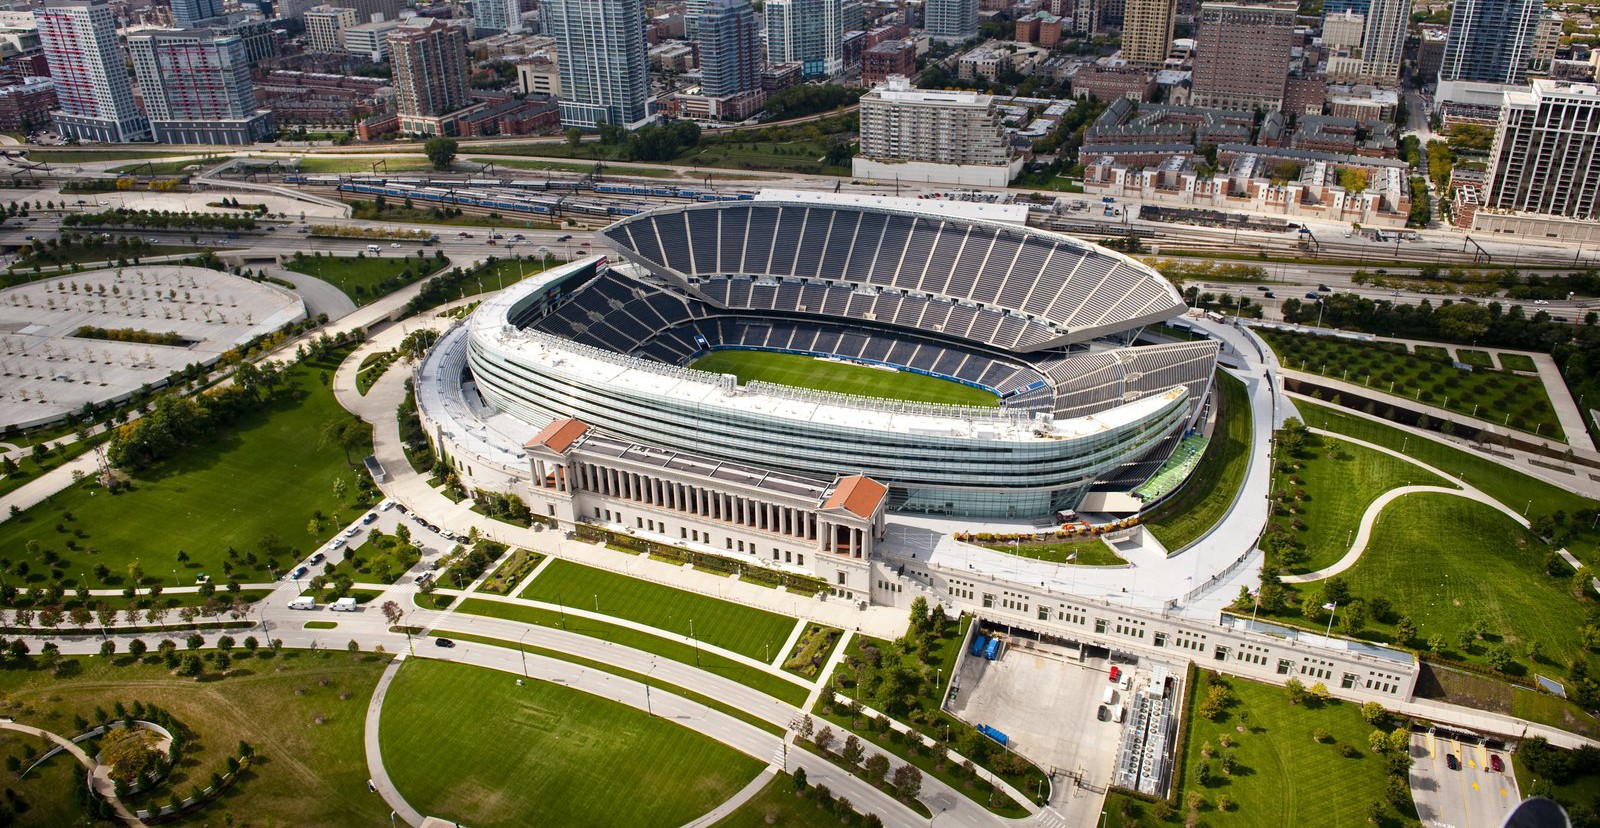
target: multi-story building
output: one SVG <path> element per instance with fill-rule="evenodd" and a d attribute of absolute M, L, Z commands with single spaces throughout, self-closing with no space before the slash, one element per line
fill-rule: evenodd
<path fill-rule="evenodd" d="M 1393 84 L 1398 82 L 1403 63 L 1402 52 L 1410 11 L 1410 0 L 1343 0 L 1330 12 L 1326 6 L 1323 22 L 1323 45 L 1328 55 L 1327 76 L 1334 81 Z"/>
<path fill-rule="evenodd" d="M 1229 3 L 1204 3 L 1199 12 L 1190 104 L 1194 106 L 1249 110 L 1278 110 L 1282 108 L 1294 37 L 1296 9 L 1292 6 L 1248 5 Z"/>
<path fill-rule="evenodd" d="M 1013 156 L 992 97 L 972 92 L 916 90 L 905 77 L 895 76 L 860 98 L 860 150 L 853 163 L 856 177 L 992 186 L 1004 186 L 1021 170 L 1022 158 Z"/>
<path fill-rule="evenodd" d="M 357 25 L 356 11 L 352 8 L 331 6 L 317 6 L 305 12 L 304 17 L 306 32 L 306 51 L 321 53 L 342 53 L 346 51 L 344 31 Z"/>
<path fill-rule="evenodd" d="M 1439 72 L 1439 79 L 1445 81 L 1461 80 L 1520 85 L 1526 81 L 1529 69 L 1548 65 L 1553 53 L 1548 36 L 1541 37 L 1541 26 L 1549 26 L 1552 17 L 1541 0 L 1459 0 L 1453 5 L 1449 29 Z"/>
<path fill-rule="evenodd" d="M 55 82 L 58 108 L 50 114 L 56 129 L 61 135 L 85 141 L 117 143 L 148 139 L 150 125 L 133 100 L 132 87 L 117 39 L 115 24 L 107 0 L 50 0 L 35 13 L 50 72 Z"/>
<path fill-rule="evenodd" d="M 389 37 L 388 42 L 401 131 L 433 135 L 455 135 L 454 116 L 471 105 L 468 82 L 470 60 L 467 51 L 467 39 L 461 28 L 431 18 L 413 18 L 403 22 Z"/>
<path fill-rule="evenodd" d="M 768 62 L 773 63 L 799 63 L 805 77 L 827 77 L 838 73 L 844 68 L 843 51 L 844 30 L 842 0 L 770 0 L 763 7 L 766 25 Z"/>
<path fill-rule="evenodd" d="M 1529 89 L 1507 91 L 1486 176 L 1486 192 L 1481 200 L 1481 210 L 1499 210 L 1538 214 L 1592 222 L 1600 218 L 1600 103 L 1600 85 L 1535 78 Z"/>
<path fill-rule="evenodd" d="M 701 14 L 699 32 L 700 51 L 701 93 L 709 97 L 724 97 L 761 90 L 760 32 L 756 16 L 747 0 L 708 0 Z"/>
<path fill-rule="evenodd" d="M 356 9 L 358 22 L 362 23 L 371 22 L 375 20 L 399 20 L 402 12 L 408 5 L 407 0 L 340 0 L 341 5 L 349 6 Z"/>
<path fill-rule="evenodd" d="M 38 77 L 27 77 L 0 88 L 0 130 L 26 132 L 49 123 L 51 110 L 56 107 L 55 83 L 50 78 Z"/>
<path fill-rule="evenodd" d="M 535 56 L 517 63 L 519 91 L 528 94 L 538 94 L 558 97 L 561 91 L 559 66 L 552 54 L 545 56 Z"/>
<path fill-rule="evenodd" d="M 976 37 L 978 33 L 978 0 L 928 0 L 924 3 L 925 21 L 925 28 L 935 41 L 949 43 L 959 43 Z"/>
<path fill-rule="evenodd" d="M 344 30 L 344 50 L 349 54 L 362 56 L 377 64 L 388 60 L 388 36 L 399 28 L 399 21 L 386 21 L 356 24 Z"/>
<path fill-rule="evenodd" d="M 1418 26 L 1419 40 L 1416 56 L 1416 74 L 1421 83 L 1430 84 L 1436 82 L 1442 66 L 1445 47 L 1448 39 L 1448 27 L 1439 25 L 1422 24 Z"/>
<path fill-rule="evenodd" d="M 644 16 L 642 0 L 549 0 L 541 6 L 544 33 L 555 38 L 559 64 L 561 92 L 561 121 L 563 125 L 590 128 L 608 124 L 635 128 L 654 119 L 649 87 L 647 53 L 642 23 Z"/>
<path fill-rule="evenodd" d="M 235 35 L 219 35 L 207 29 L 142 31 L 128 37 L 128 45 L 155 141 L 167 143 L 248 145 L 273 135 L 272 111 L 258 109 L 243 41 Z"/>
<path fill-rule="evenodd" d="M 1052 48 L 1059 43 L 1063 29 L 1063 19 L 1047 11 L 1040 10 L 1020 18 L 1016 21 L 1014 29 L 1014 39 L 1018 42 L 1035 44 L 1045 48 Z"/>
<path fill-rule="evenodd" d="M 1153 69 L 1163 68 L 1171 44 L 1176 14 L 1176 0 L 1126 0 L 1123 19 L 1122 40 L 1122 58 L 1136 68 Z"/>
<path fill-rule="evenodd" d="M 884 82 L 892 75 L 911 76 L 916 73 L 916 44 L 909 40 L 892 40 L 879 43 L 865 50 L 863 54 L 862 77 L 863 84 L 870 86 Z"/>
<path fill-rule="evenodd" d="M 476 37 L 499 33 L 520 33 L 522 29 L 521 6 L 519 0 L 472 0 L 472 13 Z"/>
<path fill-rule="evenodd" d="M 179 28 L 192 28 L 206 24 L 207 22 L 224 14 L 221 0 L 171 0 L 170 5 L 174 25 Z"/>
<path fill-rule="evenodd" d="M 266 59 L 276 57 L 280 54 L 280 46 L 278 34 L 271 22 L 254 13 L 241 13 L 229 14 L 212 21 L 208 28 L 219 34 L 228 34 L 238 36 L 243 43 L 248 63 L 253 68 Z"/>

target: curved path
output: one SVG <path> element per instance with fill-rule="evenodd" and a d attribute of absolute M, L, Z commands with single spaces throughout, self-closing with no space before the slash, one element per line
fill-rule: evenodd
<path fill-rule="evenodd" d="M 77 744 L 55 733 L 38 728 L 9 721 L 0 721 L 0 728 L 45 738 L 55 743 L 71 755 L 91 774 L 92 784 L 95 792 L 111 805 L 120 820 L 127 825 L 142 828 L 145 824 L 117 797 L 114 784 L 108 775 L 96 772 L 101 766 L 97 760 L 90 756 Z"/>
<path fill-rule="evenodd" d="M 1459 488 L 1454 489 L 1437 486 L 1404 486 L 1386 491 L 1370 504 L 1363 514 L 1351 547 L 1337 562 L 1320 570 L 1304 574 L 1281 576 L 1282 583 L 1296 584 L 1322 580 L 1344 572 L 1355 565 L 1366 548 L 1378 516 L 1393 501 L 1408 494 L 1425 493 L 1444 494 L 1466 498 L 1495 508 L 1525 528 L 1530 524 L 1526 518 L 1484 492 L 1437 468 L 1419 461 L 1393 449 L 1346 435 L 1317 428 L 1308 428 L 1312 433 L 1357 445 L 1398 458 L 1448 480 L 1454 480 Z M 1566 550 L 1561 550 L 1561 554 L 1573 562 Z"/>

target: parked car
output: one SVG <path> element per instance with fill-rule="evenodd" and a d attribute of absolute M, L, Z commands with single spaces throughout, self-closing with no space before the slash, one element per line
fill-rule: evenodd
<path fill-rule="evenodd" d="M 336 537 L 329 545 L 329 549 L 336 550 L 343 547 L 347 540 L 343 537 Z"/>
<path fill-rule="evenodd" d="M 295 580 L 305 576 L 308 571 L 308 567 L 302 565 L 293 570 L 290 574 L 289 579 Z"/>
<path fill-rule="evenodd" d="M 360 528 L 353 525 L 346 529 L 344 533 L 343 533 L 345 537 L 353 537 L 359 534 Z"/>
<path fill-rule="evenodd" d="M 1109 681 L 1115 682 L 1119 680 L 1121 673 L 1120 669 L 1117 665 L 1110 666 L 1109 677 Z"/>
<path fill-rule="evenodd" d="M 435 641 L 436 646 L 444 648 L 452 648 L 456 646 L 452 639 L 445 638 L 436 638 Z"/>
<path fill-rule="evenodd" d="M 1459 770 L 1460 763 L 1455 754 L 1447 753 L 1446 756 L 1446 761 L 1448 769 L 1453 770 Z"/>
<path fill-rule="evenodd" d="M 1489 758 L 1490 760 L 1490 767 L 1493 772 L 1500 773 L 1504 773 L 1504 763 L 1501 757 L 1496 754 L 1491 754 Z"/>
<path fill-rule="evenodd" d="M 325 558 L 324 554 L 320 551 L 319 551 L 312 554 L 308 560 L 308 564 L 314 565 L 322 562 Z"/>
<path fill-rule="evenodd" d="M 377 520 L 378 516 L 375 512 L 368 512 L 363 518 L 361 522 L 364 526 L 370 524 Z"/>

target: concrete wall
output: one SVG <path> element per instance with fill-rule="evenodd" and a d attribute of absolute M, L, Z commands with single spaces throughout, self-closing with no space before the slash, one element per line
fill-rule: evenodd
<path fill-rule="evenodd" d="M 1005 187 L 1021 170 L 1023 161 L 1019 157 L 1007 166 L 954 165 L 912 161 L 891 163 L 856 157 L 851 164 L 853 177 L 872 179 L 882 182 L 892 181 L 970 186 Z"/>

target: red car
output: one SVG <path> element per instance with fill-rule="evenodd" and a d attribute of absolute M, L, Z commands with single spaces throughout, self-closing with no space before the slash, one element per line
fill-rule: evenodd
<path fill-rule="evenodd" d="M 1490 758 L 1490 767 L 1492 771 L 1497 773 L 1504 772 L 1504 763 L 1500 756 L 1491 753 Z"/>
<path fill-rule="evenodd" d="M 1109 680 L 1116 683 L 1120 676 L 1120 668 L 1116 666 L 1111 666 L 1109 674 Z"/>

